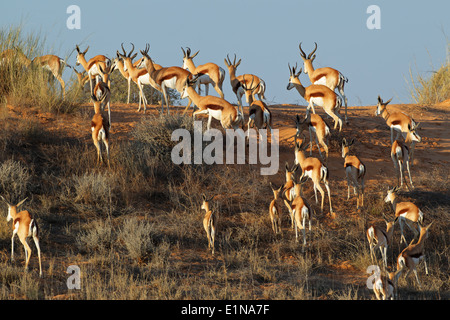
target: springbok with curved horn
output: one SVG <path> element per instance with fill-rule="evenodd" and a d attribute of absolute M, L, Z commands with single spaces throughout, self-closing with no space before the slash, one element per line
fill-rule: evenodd
<path fill-rule="evenodd" d="M 357 156 L 349 154 L 349 150 L 350 146 L 354 144 L 354 138 L 349 142 L 343 137 L 342 144 L 342 156 L 344 159 L 344 166 L 346 174 L 348 190 L 348 195 L 347 200 L 351 199 L 350 198 L 350 184 L 354 185 L 353 186 L 355 195 L 357 195 L 357 209 L 360 210 L 360 198 L 361 200 L 361 207 L 365 206 L 364 205 L 364 180 L 366 172 L 366 167 L 360 160 Z"/>
<path fill-rule="evenodd" d="M 129 104 L 130 96 L 130 87 L 132 79 L 128 71 L 129 70 L 125 70 L 124 60 L 122 59 L 117 50 L 116 55 L 116 59 L 115 57 L 113 61 L 113 65 L 117 67 L 122 76 L 127 80 L 128 88 L 127 100 L 127 104 Z M 134 68 L 139 69 L 144 68 L 140 66 L 143 65 L 143 57 L 134 62 L 133 65 Z M 161 66 L 155 63 L 154 65 L 157 70 L 162 68 Z M 122 43 L 123 56 L 127 56 L 126 52 L 125 51 Z M 138 84 L 135 81 L 136 85 Z"/>
<path fill-rule="evenodd" d="M 167 108 L 167 112 L 169 115 L 169 101 L 167 97 L 167 88 L 175 89 L 178 93 L 182 94 L 185 90 L 186 78 L 192 79 L 193 77 L 190 71 L 181 68 L 176 66 L 168 67 L 164 67 L 158 70 L 156 69 L 155 65 L 152 60 L 148 53 L 150 47 L 147 43 L 145 50 L 140 50 L 140 51 L 144 58 L 144 64 L 151 78 L 160 89 L 157 89 L 162 91 L 164 99 Z M 191 102 L 191 97 L 189 97 L 189 101 L 185 111 L 185 113 Z M 162 103 L 161 110 L 162 114 L 164 105 Z"/>
<path fill-rule="evenodd" d="M 328 67 L 314 69 L 312 63 L 315 58 L 315 52 L 317 49 L 317 43 L 315 43 L 315 49 L 306 57 L 306 53 L 302 50 L 300 42 L 299 47 L 300 51 L 300 55 L 304 62 L 304 67 L 305 73 L 309 75 L 309 78 L 312 84 L 321 84 L 326 86 L 333 91 L 337 88 L 342 97 L 344 101 L 345 107 L 345 122 L 348 123 L 347 112 L 347 98 L 344 91 L 344 86 L 348 79 L 341 74 L 338 70 Z"/>
<path fill-rule="evenodd" d="M 414 239 L 398 256 L 397 259 L 397 270 L 400 270 L 404 268 L 408 268 L 409 270 L 405 277 L 406 279 L 413 270 L 416 277 L 417 283 L 421 289 L 421 285 L 418 277 L 417 270 L 417 266 L 420 261 L 423 260 L 426 274 L 428 275 L 428 270 L 425 257 L 424 243 L 426 238 L 428 237 L 428 230 L 433 222 L 429 223 L 431 224 L 421 228 L 419 238 L 415 244 L 413 244 Z"/>
<path fill-rule="evenodd" d="M 312 154 L 312 147 L 313 135 L 320 155 L 326 162 L 328 158 L 329 146 L 330 130 L 328 126 L 325 122 L 320 115 L 308 113 L 306 117 L 302 121 L 298 114 L 296 117 L 296 137 L 300 137 L 303 131 L 307 128 L 309 132 L 310 138 L 310 157 Z M 323 156 L 319 144 L 324 148 L 325 154 L 325 159 Z"/>
<path fill-rule="evenodd" d="M 297 141 L 295 145 L 295 163 L 300 165 L 302 171 L 301 180 L 303 176 L 307 176 L 309 178 L 313 181 L 313 185 L 315 196 L 316 203 L 318 203 L 317 190 L 321 193 L 322 200 L 321 201 L 321 212 L 323 213 L 324 200 L 325 196 L 324 191 L 320 184 L 322 182 L 323 182 L 327 191 L 330 207 L 330 214 L 333 219 L 336 216 L 332 209 L 331 197 L 328 178 L 329 174 L 329 170 L 318 158 L 305 156 L 305 149 L 307 148 L 307 144 L 304 138 L 301 143 L 301 144 Z"/>
<path fill-rule="evenodd" d="M 202 210 L 203 208 L 206 212 L 203 220 L 203 224 L 205 231 L 207 235 L 208 245 L 208 249 L 212 249 L 212 255 L 214 255 L 215 247 L 215 240 L 217 228 L 217 218 L 215 214 L 214 214 L 212 210 L 210 210 L 209 203 L 214 197 L 213 195 L 210 199 L 205 198 L 207 197 L 203 193 L 202 198 L 203 200 L 201 208 Z"/>
<path fill-rule="evenodd" d="M 122 42 L 123 55 L 117 51 L 116 54 L 123 60 L 124 66 L 123 70 L 127 72 L 132 81 L 136 83 L 139 89 L 139 106 L 137 111 L 139 112 L 141 108 L 141 99 L 144 106 L 144 114 L 146 113 L 147 105 L 147 100 L 143 91 L 144 85 L 148 85 L 154 88 L 159 91 L 161 91 L 161 87 L 155 82 L 146 68 L 138 68 L 131 62 L 137 55 L 137 51 L 133 56 L 132 54 L 135 48 L 133 43 L 131 43 L 132 47 L 131 51 L 127 55 Z"/>
<path fill-rule="evenodd" d="M 272 113 L 268 107 L 263 101 L 259 100 L 254 100 L 254 92 L 257 91 L 261 83 L 253 85 L 254 78 L 252 75 L 252 81 L 248 87 L 245 80 L 245 75 L 243 75 L 243 79 L 242 86 L 244 88 L 246 97 L 249 104 L 249 115 L 248 128 L 256 126 L 257 130 L 266 128 L 272 131 Z M 251 133 L 248 131 L 248 135 Z"/>
<path fill-rule="evenodd" d="M 188 47 L 185 51 L 182 47 L 183 55 L 183 69 L 188 69 L 194 76 L 199 75 L 197 82 L 199 94 L 200 94 L 200 85 L 205 85 L 205 94 L 209 96 L 209 84 L 211 84 L 222 99 L 224 98 L 224 94 L 222 88 L 225 77 L 225 70 L 214 63 L 208 63 L 196 66 L 193 61 L 193 58 L 200 52 L 198 51 L 191 56 L 191 49 Z"/>
<path fill-rule="evenodd" d="M 76 44 L 76 49 L 78 53 L 76 60 L 76 66 L 81 64 L 86 71 L 89 77 L 91 94 L 93 93 L 92 79 L 96 77 L 96 83 L 98 83 L 98 76 L 102 78 L 103 82 L 107 83 L 109 88 L 110 84 L 109 73 L 112 66 L 111 60 L 103 55 L 98 55 L 92 58 L 86 62 L 85 55 L 89 48 L 89 45 L 83 53 Z M 101 72 L 99 66 L 108 73 L 106 74 Z"/>
<path fill-rule="evenodd" d="M 391 144 L 395 143 L 394 142 L 394 130 L 396 134 L 395 140 L 399 139 L 400 135 L 406 140 L 409 134 L 411 134 L 408 139 L 410 142 L 410 163 L 413 164 L 413 156 L 416 142 L 421 142 L 421 137 L 417 134 L 417 129 L 420 123 L 416 123 L 411 117 L 402 112 L 393 112 L 389 113 L 386 108 L 388 104 L 392 101 L 392 98 L 385 102 L 378 95 L 378 102 L 377 107 L 375 113 L 376 116 L 381 116 L 386 122 L 390 129 L 391 135 Z"/>
<path fill-rule="evenodd" d="M 408 201 L 404 202 L 398 202 L 398 199 L 396 193 L 400 188 L 397 186 L 387 191 L 387 195 L 384 200 L 391 203 L 395 214 L 395 222 L 399 221 L 400 228 L 401 234 L 401 239 L 400 243 L 405 242 L 406 244 L 406 239 L 403 232 L 403 225 L 405 224 L 413 231 L 415 235 L 419 234 L 421 227 L 423 223 L 424 215 L 422 211 L 413 203 Z M 417 223 L 418 225 L 419 231 L 410 225 L 410 223 Z"/>
<path fill-rule="evenodd" d="M 242 97 L 245 93 L 244 87 L 243 89 L 242 85 L 243 83 L 248 86 L 247 82 L 244 78 L 245 75 L 240 75 L 236 77 L 236 70 L 241 62 L 241 58 L 236 64 L 236 55 L 234 56 L 234 60 L 232 63 L 228 55 L 224 60 L 229 72 L 230 79 L 230 83 L 233 91 L 237 98 L 238 104 L 242 114 L 243 112 Z M 262 79 L 255 75 L 251 74 L 247 74 L 247 76 L 251 76 L 255 84 L 256 88 L 252 93 L 252 100 L 256 102 L 256 94 L 261 101 L 266 100 L 264 95 L 266 88 L 266 84 Z"/>
<path fill-rule="evenodd" d="M 313 113 L 315 113 L 314 104 L 321 106 L 328 115 L 333 118 L 334 122 L 334 129 L 336 129 L 339 123 L 339 131 L 343 130 L 342 129 L 342 120 L 339 114 L 339 112 L 342 102 L 341 98 L 333 91 L 327 87 L 323 85 L 317 85 L 313 84 L 305 88 L 299 80 L 299 76 L 302 71 L 301 67 L 298 73 L 296 73 L 296 67 L 291 68 L 289 64 L 290 75 L 289 82 L 286 90 L 296 89 L 299 93 L 308 103 L 307 112 L 311 109 Z"/>
<path fill-rule="evenodd" d="M 41 254 L 39 242 L 39 228 L 36 220 L 32 218 L 31 214 L 27 210 L 17 212 L 18 207 L 20 207 L 27 198 L 23 199 L 17 205 L 13 205 L 6 201 L 4 197 L 0 195 L 1 199 L 8 205 L 8 210 L 7 221 L 13 220 L 13 234 L 11 240 L 12 244 L 11 253 L 11 260 L 14 261 L 14 236 L 17 234 L 21 243 L 24 247 L 26 260 L 25 267 L 26 271 L 28 269 L 28 265 L 31 257 L 31 249 L 26 240 L 28 237 L 32 237 L 36 246 L 38 254 L 39 262 L 40 273 L 40 277 L 42 277 Z"/>
<path fill-rule="evenodd" d="M 271 222 L 272 228 L 275 234 L 277 234 L 281 232 L 281 218 L 280 220 L 281 212 L 281 203 L 280 195 L 282 191 L 284 185 L 282 185 L 278 188 L 275 186 L 270 182 L 270 186 L 273 192 L 274 198 L 270 203 L 269 208 L 269 215 Z"/>

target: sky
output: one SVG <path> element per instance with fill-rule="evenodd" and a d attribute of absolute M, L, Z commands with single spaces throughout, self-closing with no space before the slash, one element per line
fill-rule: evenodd
<path fill-rule="evenodd" d="M 266 101 L 270 104 L 288 103 L 306 105 L 305 101 L 296 90 L 287 91 L 289 75 L 288 64 L 303 66 L 298 47 L 299 43 L 307 54 L 314 49 L 314 41 L 318 44 L 313 68 L 332 67 L 338 70 L 349 79 L 345 89 L 349 105 L 375 105 L 379 94 L 385 100 L 393 97 L 393 103 L 410 103 L 410 71 L 415 75 L 429 76 L 449 59 L 450 25 L 450 0 L 411 1 L 357 0 L 336 1 L 332 0 L 221 0 L 79 1 L 53 0 L 45 1 L 17 0 L 3 3 L 0 13 L 0 25 L 2 29 L 21 25 L 25 35 L 31 33 L 43 36 L 49 54 L 55 54 L 67 59 L 69 64 L 75 65 L 76 57 L 75 44 L 79 45 L 82 50 L 88 46 L 87 58 L 101 53 L 113 59 L 122 42 L 128 52 L 133 42 L 137 50 L 145 48 L 146 43 L 150 44 L 150 56 L 159 64 L 166 66 L 182 66 L 182 47 L 190 47 L 193 52 L 200 51 L 193 61 L 198 65 L 213 61 L 227 71 L 223 87 L 225 99 L 233 103 L 238 102 L 231 89 L 228 72 L 223 59 L 228 55 L 242 59 L 236 75 L 247 73 L 258 75 L 266 82 Z M 73 13 L 66 10 L 71 4 L 80 7 L 80 29 L 68 29 L 67 22 Z M 372 22 L 374 11 L 366 11 L 371 4 L 379 7 L 379 29 L 368 29 L 367 20 Z M 307 75 L 303 74 L 299 78 L 306 87 L 311 84 Z M 66 67 L 63 78 L 69 78 L 73 71 Z M 210 95 L 218 95 L 211 86 Z M 184 99 L 181 104 L 186 105 L 188 99 Z"/>

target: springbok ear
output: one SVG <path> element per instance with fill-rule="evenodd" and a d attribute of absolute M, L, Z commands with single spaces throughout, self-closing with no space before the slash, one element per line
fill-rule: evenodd
<path fill-rule="evenodd" d="M 204 194 L 202 194 L 202 197 L 203 201 L 206 201 L 206 195 Z"/>
<path fill-rule="evenodd" d="M 347 146 L 347 143 L 346 138 L 343 138 L 342 140 L 342 144 L 343 146 Z"/>
<path fill-rule="evenodd" d="M 378 96 L 378 101 L 379 103 L 383 103 L 381 98 L 379 94 Z"/>
<path fill-rule="evenodd" d="M 192 59 L 200 52 L 198 50 L 196 53 L 189 57 Z"/>
<path fill-rule="evenodd" d="M 5 198 L 1 195 L 0 196 L 0 197 L 4 202 L 8 204 L 8 203 Z"/>
<path fill-rule="evenodd" d="M 352 139 L 348 145 L 350 146 L 354 144 L 354 138 L 352 138 Z"/>

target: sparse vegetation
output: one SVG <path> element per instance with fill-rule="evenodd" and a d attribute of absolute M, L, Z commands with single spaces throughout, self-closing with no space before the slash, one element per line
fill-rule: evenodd
<path fill-rule="evenodd" d="M 428 105 L 438 103 L 450 99 L 450 42 L 447 45 L 447 57 L 446 62 L 442 65 L 428 77 L 418 74 L 415 78 L 413 75 L 410 69 L 410 82 L 411 80 L 410 89 L 411 97 L 415 103 Z"/>
<path fill-rule="evenodd" d="M 32 254 L 28 273 L 23 270 L 24 251 L 18 251 L 14 262 L 10 261 L 11 222 L 6 223 L 6 207 L 0 201 L 0 299 L 224 299 L 343 299 L 347 300 L 374 299 L 373 293 L 366 288 L 366 268 L 372 264 L 364 232 L 369 222 L 383 223 L 382 214 L 392 217 L 391 207 L 383 202 L 387 183 L 392 183 L 393 177 L 380 170 L 377 183 L 368 179 L 366 186 L 365 207 L 362 212 L 356 212 L 356 199 L 346 200 L 347 190 L 343 172 L 330 172 L 331 190 L 336 219 L 332 220 L 316 206 L 310 184 L 302 191 L 314 210 L 310 244 L 304 254 L 292 231 L 286 209 L 281 213 L 283 234 L 273 235 L 267 208 L 273 195 L 268 182 L 283 178 L 284 161 L 280 166 L 280 174 L 272 177 L 262 176 L 256 165 L 174 165 L 170 159 L 170 151 L 175 144 L 171 139 L 171 132 L 178 127 L 193 131 L 191 116 L 162 116 L 146 115 L 128 134 L 127 139 L 115 140 L 111 150 L 111 170 L 96 165 L 96 155 L 86 128 L 86 139 L 75 139 L 63 130 L 57 135 L 32 117 L 18 121 L 8 117 L 8 108 L 1 112 L 0 122 L 5 129 L 0 132 L 0 193 L 17 200 L 29 197 L 24 206 L 38 222 L 40 227 L 44 279 L 39 279 L 35 249 Z M 432 232 L 427 240 L 427 262 L 430 274 L 422 283 L 423 290 L 418 289 L 413 278 L 399 279 L 399 299 L 449 299 L 449 234 L 450 191 L 448 163 L 433 166 L 430 171 L 413 170 L 415 190 L 400 192 L 399 197 L 412 200 L 425 211 L 425 222 L 434 221 Z M 211 202 L 212 210 L 218 214 L 218 231 L 214 256 L 209 252 L 202 224 L 201 193 L 213 198 Z M 77 265 L 82 269 L 81 290 L 67 289 L 68 265 Z M 388 130 L 381 126 L 368 137 L 356 136 L 358 141 L 372 145 L 374 136 L 388 139 Z M 394 230 L 394 245 L 388 250 L 388 263 L 392 268 L 395 258 L 401 250 L 398 233 Z M 293 156 L 293 147 L 284 141 L 279 151 Z M 29 106 L 20 97 L 7 101 L 25 109 Z M 72 112 L 88 123 L 89 119 L 77 105 Z M 340 145 L 336 138 L 330 148 L 330 162 Z M 51 110 L 67 110 L 66 102 L 59 100 Z M 342 135 L 355 134 L 344 126 Z M 386 145 L 375 145 L 380 150 L 386 150 Z M 369 163 L 365 162 L 369 173 L 373 173 Z M 14 97 L 13 91 L 7 90 L 8 97 Z M 422 149 L 415 153 L 419 159 Z"/>

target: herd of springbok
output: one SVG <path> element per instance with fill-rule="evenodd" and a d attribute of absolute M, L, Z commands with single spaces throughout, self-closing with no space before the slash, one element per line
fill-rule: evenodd
<path fill-rule="evenodd" d="M 182 48 L 183 66 L 162 67 L 154 62 L 150 56 L 148 43 L 144 50 L 140 50 L 142 57 L 135 61 L 134 44 L 128 54 L 122 44 L 122 52 L 117 51 L 113 61 L 104 55 L 98 55 L 86 60 L 87 47 L 83 52 L 77 45 L 76 66 L 81 65 L 84 69 L 81 73 L 73 67 L 82 88 L 89 80 L 91 97 L 94 107 L 94 115 L 91 122 L 92 138 L 97 151 L 97 162 L 103 162 L 101 143 L 105 144 L 107 163 L 109 168 L 109 142 L 111 122 L 110 105 L 111 98 L 110 75 L 117 68 L 128 83 L 128 103 L 131 81 L 139 88 L 139 112 L 143 103 L 144 114 L 148 103 L 143 90 L 144 85 L 149 85 L 161 93 L 161 115 L 165 106 L 169 115 L 167 88 L 176 90 L 183 99 L 188 97 L 189 101 L 183 115 L 192 103 L 195 107 L 192 116 L 203 114 L 208 116 L 208 129 L 210 129 L 212 118 L 218 120 L 224 129 L 239 129 L 244 127 L 244 111 L 242 98 L 245 94 L 248 107 L 248 127 L 271 130 L 273 126 L 272 114 L 265 101 L 266 82 L 255 74 L 236 75 L 236 71 L 241 62 L 227 56 L 224 61 L 229 73 L 231 87 L 237 99 L 237 107 L 224 99 L 223 86 L 226 71 L 215 63 L 195 64 L 193 60 L 199 52 L 192 54 L 190 48 Z M 281 214 L 283 206 L 287 208 L 296 239 L 300 230 L 303 235 L 303 251 L 307 245 L 306 224 L 311 232 L 312 207 L 302 195 L 302 187 L 308 180 L 312 180 L 316 204 L 318 204 L 317 189 L 321 195 L 320 209 L 323 214 L 325 195 L 324 186 L 328 196 L 330 216 L 334 220 L 327 162 L 329 155 L 329 142 L 332 132 L 320 115 L 315 112 L 315 106 L 321 107 L 334 121 L 334 130 L 341 140 L 341 150 L 348 187 L 347 201 L 352 187 L 357 198 L 357 210 L 364 208 L 364 179 L 367 169 L 358 156 L 351 154 L 350 149 L 354 144 L 354 139 L 340 138 L 343 123 L 348 124 L 347 109 L 347 99 L 344 92 L 344 84 L 349 81 L 342 73 L 330 67 L 314 69 L 313 62 L 316 57 L 317 42 L 313 51 L 307 56 L 299 43 L 299 47 L 304 69 L 288 65 L 290 74 L 287 90 L 295 88 L 308 103 L 305 116 L 296 115 L 296 127 L 294 159 L 293 166 L 285 165 L 286 182 L 280 186 L 270 183 L 274 197 L 269 206 L 269 215 L 273 232 L 278 235 L 281 231 Z M 410 171 L 413 161 L 415 143 L 422 141 L 417 132 L 418 124 L 409 116 L 402 112 L 389 112 L 386 107 L 391 100 L 384 102 L 379 95 L 375 115 L 383 118 L 390 129 L 391 139 L 391 156 L 397 175 L 397 186 L 387 191 L 385 202 L 391 202 L 396 218 L 389 222 L 384 215 L 386 229 L 371 224 L 366 231 L 372 261 L 376 260 L 376 250 L 380 250 L 384 273 L 380 274 L 374 284 L 374 291 L 378 299 L 394 298 L 394 292 L 398 278 L 402 271 L 408 269 L 406 277 L 413 271 L 420 288 L 416 266 L 422 259 L 428 274 L 425 258 L 424 242 L 430 225 L 423 226 L 424 214 L 413 202 L 400 202 L 396 193 L 405 183 L 408 188 L 414 188 Z M 8 220 L 13 219 L 13 237 L 17 233 L 26 253 L 26 269 L 30 260 L 31 250 L 25 239 L 32 236 L 38 250 L 41 277 L 40 253 L 38 225 L 28 211 L 16 212 L 25 199 L 14 206 L 2 197 L 8 206 Z M 64 96 L 65 84 L 61 77 L 64 60 L 56 56 L 48 55 L 31 60 L 18 50 L 8 49 L 1 53 L 0 60 L 2 64 L 7 60 L 15 59 L 27 67 L 31 64 L 36 64 L 51 71 L 60 83 Z M 217 232 L 217 213 L 210 209 L 211 199 L 203 195 L 202 207 L 206 212 L 203 222 L 208 241 L 208 246 L 214 255 Z M 394 224 L 398 221 L 401 233 L 400 242 L 407 246 L 398 256 L 396 262 L 396 272 L 388 272 L 387 249 L 393 244 Z M 404 233 L 404 225 L 413 231 L 418 240 L 413 239 L 408 246 Z M 308 74 L 311 85 L 305 87 L 300 80 L 301 71 Z M 208 95 L 209 84 L 215 89 L 219 97 Z M 319 157 L 312 156 L 313 140 L 317 146 Z M 304 133 L 306 129 L 309 133 L 309 157 L 306 153 L 308 143 Z M 345 107 L 344 122 L 339 113 L 343 103 Z M 205 85 L 206 95 L 201 95 L 200 85 Z M 108 116 L 102 114 L 108 105 Z M 409 179 L 409 186 L 404 176 L 407 172 Z M 412 225 L 417 224 L 418 230 Z"/>

